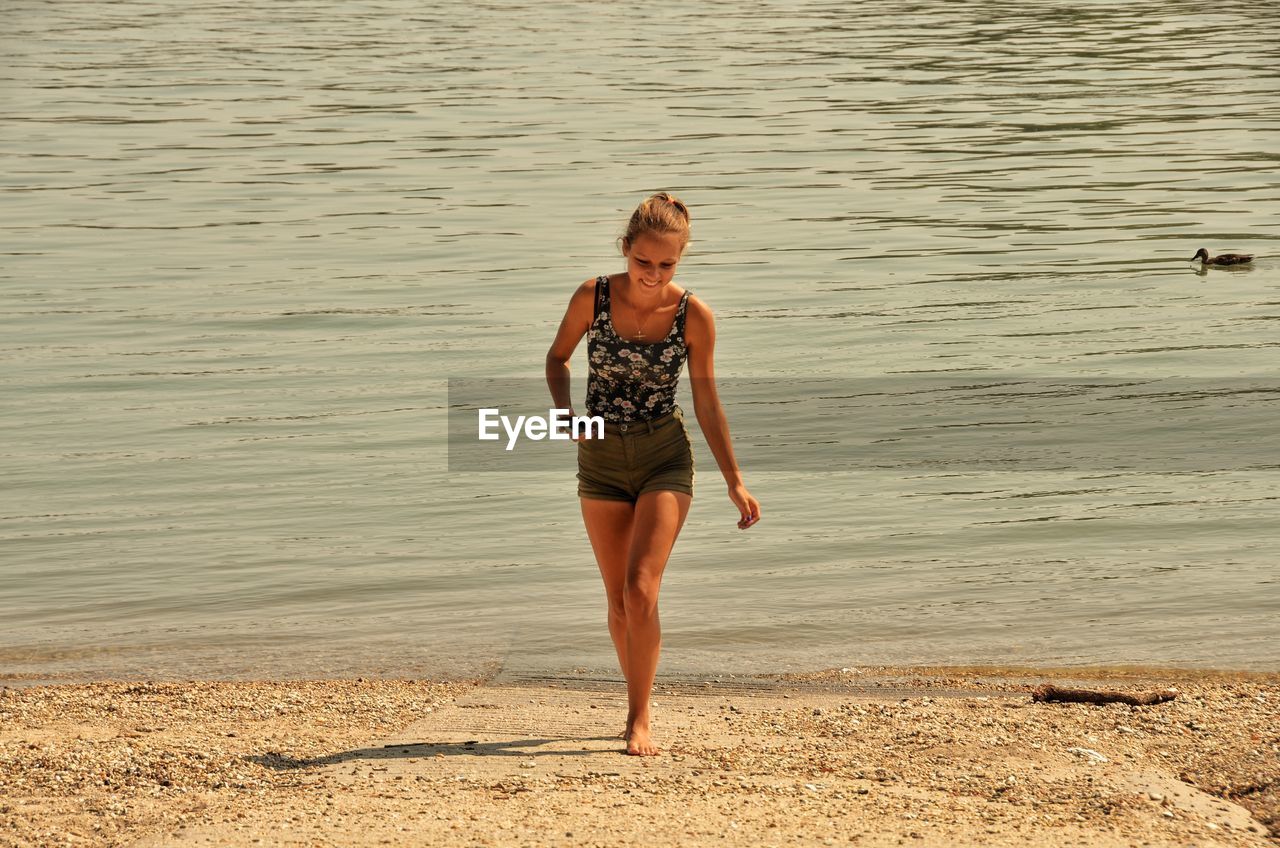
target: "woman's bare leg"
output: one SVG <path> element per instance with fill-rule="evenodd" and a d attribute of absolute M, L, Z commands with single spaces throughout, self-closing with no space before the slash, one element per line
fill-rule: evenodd
<path fill-rule="evenodd" d="M 629 679 L 627 660 L 626 635 L 627 628 L 624 601 L 624 590 L 635 508 L 630 502 L 622 501 L 580 498 L 584 522 L 605 586 L 608 603 L 608 626 L 624 679 Z M 631 724 L 629 719 L 623 737 L 628 738 Z"/>
<path fill-rule="evenodd" d="M 657 604 L 661 581 L 669 556 L 688 513 L 692 498 L 687 494 L 670 491 L 657 491 L 641 494 L 635 506 L 630 545 L 627 555 L 623 601 L 626 629 L 626 661 L 629 709 L 627 754 L 652 755 L 660 751 L 652 744 L 650 732 L 650 699 L 660 652 L 660 629 Z"/>

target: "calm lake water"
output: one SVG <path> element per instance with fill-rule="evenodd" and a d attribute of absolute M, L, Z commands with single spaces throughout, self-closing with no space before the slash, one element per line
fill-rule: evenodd
<path fill-rule="evenodd" d="M 572 289 L 585 278 L 623 268 L 613 243 L 631 207 L 654 189 L 675 190 L 693 209 L 695 242 L 677 278 L 717 311 L 719 372 L 740 461 L 766 517 L 742 534 L 705 443 L 697 443 L 698 496 L 663 583 L 664 672 L 743 672 L 889 663 L 1140 663 L 1268 669 L 1280 667 L 1278 356 L 1280 320 L 1280 20 L 1242 2 L 730 3 L 624 4 L 21 2 L 10 3 L 3 37 L 0 316 L 0 675 L 271 676 L 612 670 L 602 589 L 578 513 L 572 453 L 528 469 L 463 462 L 448 443 L 450 390 L 508 377 L 532 386 Z M 1199 248 L 1258 253 L 1252 268 L 1199 271 L 1186 260 Z M 575 364 L 575 397 L 584 394 L 585 344 Z"/>

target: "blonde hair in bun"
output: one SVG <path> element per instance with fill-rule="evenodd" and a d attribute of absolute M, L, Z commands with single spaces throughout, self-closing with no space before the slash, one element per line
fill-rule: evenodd
<path fill-rule="evenodd" d="M 687 206 L 673 194 L 666 192 L 659 192 L 650 196 L 639 205 L 631 215 L 624 233 L 620 239 L 620 246 L 625 250 L 641 235 L 647 233 L 672 234 L 680 236 L 682 249 L 687 246 L 690 240 L 690 215 Z"/>

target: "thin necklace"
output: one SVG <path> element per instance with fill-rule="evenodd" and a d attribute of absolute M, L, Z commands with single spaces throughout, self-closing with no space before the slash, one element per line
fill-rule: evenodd
<path fill-rule="evenodd" d="M 644 318 L 643 322 L 638 321 L 639 315 L 639 309 L 638 311 L 632 303 L 631 307 L 633 315 L 637 320 L 638 327 L 636 341 L 642 341 L 646 338 L 644 330 L 647 325 L 648 320 L 650 320 L 657 309 L 661 306 L 661 301 L 650 310 L 648 315 Z"/>
<path fill-rule="evenodd" d="M 645 334 L 644 329 L 648 321 L 656 311 L 658 307 L 656 305 L 645 318 L 644 321 L 640 323 L 638 327 L 637 340 L 645 340 Z"/>

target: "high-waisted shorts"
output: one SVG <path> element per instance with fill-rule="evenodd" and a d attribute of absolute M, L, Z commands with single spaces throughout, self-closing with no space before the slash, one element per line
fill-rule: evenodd
<path fill-rule="evenodd" d="M 693 494 L 694 469 L 691 442 L 686 429 L 682 411 L 677 407 L 673 412 L 652 421 L 622 424 L 606 423 L 604 438 L 578 440 L 578 496 L 584 498 L 635 502 L 640 495 L 650 491 L 667 490 Z"/>

